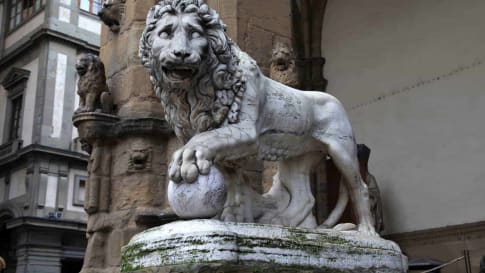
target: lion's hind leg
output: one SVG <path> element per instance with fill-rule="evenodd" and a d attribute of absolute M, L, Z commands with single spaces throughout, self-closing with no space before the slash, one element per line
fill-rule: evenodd
<path fill-rule="evenodd" d="M 254 222 L 254 203 L 260 204 L 259 199 L 260 195 L 256 194 L 247 183 L 246 178 L 242 171 L 234 168 L 219 166 L 222 173 L 223 174 L 227 192 L 226 199 L 223 210 L 218 218 L 225 222 L 247 222 L 251 223 Z"/>
<path fill-rule="evenodd" d="M 355 142 L 351 136 L 338 138 L 330 137 L 326 139 L 320 139 L 327 145 L 328 153 L 343 176 L 343 180 L 349 194 L 353 208 L 357 215 L 358 225 L 358 230 L 364 234 L 378 236 L 372 223 L 372 216 L 370 210 L 369 195 L 367 187 L 361 177 L 359 170 L 359 164 L 357 158 L 357 150 Z"/>
<path fill-rule="evenodd" d="M 278 167 L 279 177 L 279 181 L 283 187 L 287 190 L 290 196 L 288 205 L 279 214 L 273 221 L 274 224 L 281 224 L 289 226 L 313 228 L 316 227 L 316 220 L 313 214 L 313 208 L 315 201 L 311 190 L 310 175 L 312 169 L 321 159 L 323 155 L 319 152 L 315 153 L 312 153 L 280 161 Z"/>

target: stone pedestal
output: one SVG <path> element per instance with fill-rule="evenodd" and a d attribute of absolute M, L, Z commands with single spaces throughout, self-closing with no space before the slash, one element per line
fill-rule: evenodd
<path fill-rule="evenodd" d="M 215 220 L 192 220 L 171 223 L 147 230 L 134 236 L 130 242 L 122 250 L 121 272 L 130 273 L 140 272 L 179 273 L 219 272 L 250 273 L 263 272 L 292 273 L 357 272 L 361 273 L 372 272 L 401 273 L 407 271 L 407 259 L 401 252 L 396 243 L 379 238 L 362 236 L 354 232 L 340 232 L 329 230 L 318 230 L 256 224 L 236 223 L 225 223 Z"/>

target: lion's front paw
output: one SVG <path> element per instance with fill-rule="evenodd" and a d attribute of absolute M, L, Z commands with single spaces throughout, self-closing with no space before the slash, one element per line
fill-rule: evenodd
<path fill-rule="evenodd" d="M 183 147 L 175 152 L 173 156 L 172 161 L 169 168 L 169 176 L 171 180 L 177 183 L 183 182 L 191 183 L 195 181 L 200 174 L 204 175 L 209 173 L 212 162 L 208 158 L 208 154 L 205 148 L 201 148 L 187 147 Z"/>

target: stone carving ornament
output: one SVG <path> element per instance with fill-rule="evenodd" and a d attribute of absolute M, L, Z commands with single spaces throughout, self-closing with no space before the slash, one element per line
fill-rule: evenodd
<path fill-rule="evenodd" d="M 78 59 L 76 65 L 76 70 L 79 76 L 77 92 L 80 98 L 79 106 L 75 113 L 76 114 L 84 112 L 93 112 L 97 111 L 110 114 L 112 113 L 113 107 L 112 97 L 106 82 L 105 70 L 104 65 L 99 58 L 99 57 L 93 54 L 85 54 Z"/>
<path fill-rule="evenodd" d="M 314 201 L 310 187 L 310 172 L 313 166 L 327 155 L 331 156 L 344 177 L 346 187 L 358 220 L 358 230 L 363 234 L 376 235 L 370 210 L 369 193 L 360 175 L 356 144 L 350 123 L 344 108 L 337 99 L 328 94 L 320 92 L 302 92 L 272 80 L 264 76 L 253 59 L 243 52 L 226 36 L 225 27 L 218 14 L 201 0 L 163 0 L 151 8 L 147 17 L 147 25 L 141 37 L 140 54 L 144 66 L 148 68 L 155 89 L 166 112 L 166 118 L 185 145 L 174 153 L 169 169 L 169 176 L 173 185 L 197 183 L 213 169 L 218 169 L 218 178 L 203 179 L 225 184 L 226 196 L 224 205 L 214 211 L 213 215 L 200 215 L 200 217 L 216 217 L 224 221 L 267 223 L 291 226 L 315 228 L 317 224 L 312 212 Z M 271 189 L 264 195 L 257 194 L 249 188 L 239 168 L 242 159 L 257 156 L 265 160 L 278 162 L 279 173 Z M 183 210 L 179 216 L 194 217 L 198 215 L 184 215 Z M 172 202 L 181 202 L 177 198 Z"/>
<path fill-rule="evenodd" d="M 144 170 L 149 170 L 151 169 L 152 153 L 152 149 L 151 147 L 145 148 L 135 147 L 131 149 L 128 164 L 128 172 L 134 172 Z"/>
<path fill-rule="evenodd" d="M 295 61 L 295 57 L 292 49 L 285 43 L 277 42 L 272 52 L 271 64 L 270 69 L 270 78 L 291 87 L 296 88 L 298 87 L 298 76 Z"/>
<path fill-rule="evenodd" d="M 112 32 L 119 32 L 121 20 L 124 13 L 126 0 L 106 0 L 103 4 L 103 8 L 97 13 L 102 22 L 109 27 Z"/>

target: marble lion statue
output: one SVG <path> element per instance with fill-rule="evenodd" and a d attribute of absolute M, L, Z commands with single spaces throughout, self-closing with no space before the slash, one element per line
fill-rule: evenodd
<path fill-rule="evenodd" d="M 162 0 L 150 9 L 140 43 L 140 55 L 142 63 L 150 72 L 151 80 L 165 110 L 167 120 L 184 146 L 174 152 L 168 173 L 173 183 L 193 183 L 201 175 L 207 175 L 214 166 L 222 172 L 227 188 L 227 197 L 222 212 L 217 217 L 224 221 L 253 222 L 312 228 L 318 227 L 312 212 L 314 200 L 310 187 L 310 170 L 324 157 L 329 155 L 343 174 L 346 188 L 358 220 L 358 232 L 369 235 L 376 235 L 370 211 L 368 190 L 360 176 L 356 145 L 352 128 L 344 108 L 337 99 L 327 93 L 297 90 L 272 80 L 263 75 L 254 60 L 238 48 L 226 34 L 225 27 L 218 14 L 201 0 Z M 245 186 L 247 182 L 239 170 L 245 159 L 255 156 L 270 161 L 277 161 L 279 170 L 269 191 L 260 197 Z"/>

